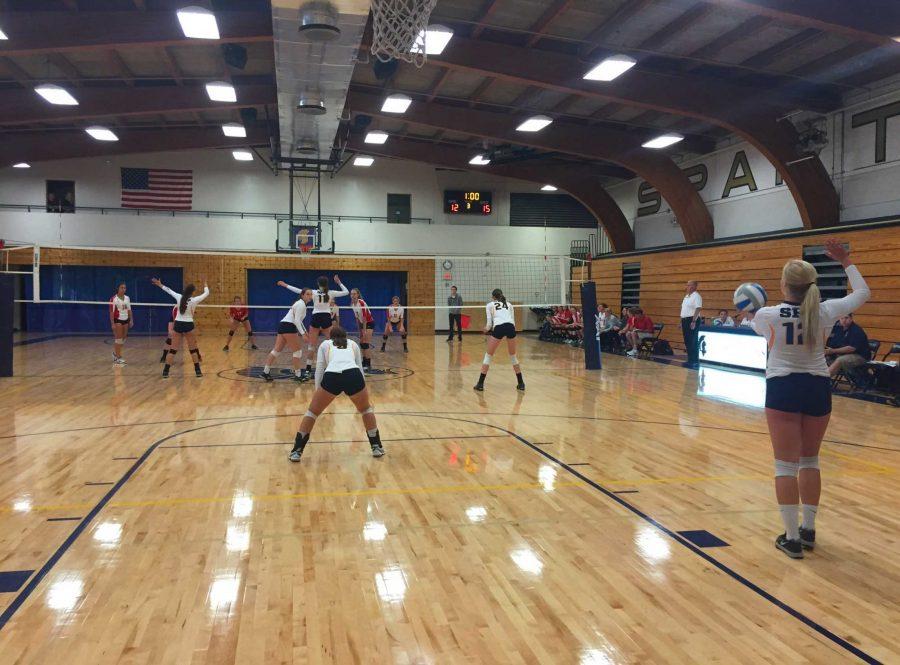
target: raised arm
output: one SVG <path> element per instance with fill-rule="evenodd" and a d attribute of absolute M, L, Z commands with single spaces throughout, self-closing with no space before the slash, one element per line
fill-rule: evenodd
<path fill-rule="evenodd" d="M 293 286 L 286 283 L 282 281 L 277 281 L 276 285 L 280 286 L 294 293 L 298 294 L 302 293 L 302 289 Z"/>
<path fill-rule="evenodd" d="M 206 299 L 210 294 L 207 284 L 204 284 L 204 290 L 199 296 L 195 296 L 190 299 L 195 303 L 199 303 Z"/>
<path fill-rule="evenodd" d="M 150 281 L 156 285 L 176 300 L 176 302 L 180 300 L 180 295 L 168 287 L 161 283 L 162 282 L 155 278 Z"/>
<path fill-rule="evenodd" d="M 331 298 L 341 297 L 349 295 L 349 291 L 343 283 L 338 282 L 339 287 L 340 285 L 340 290 L 329 290 L 328 293 Z"/>

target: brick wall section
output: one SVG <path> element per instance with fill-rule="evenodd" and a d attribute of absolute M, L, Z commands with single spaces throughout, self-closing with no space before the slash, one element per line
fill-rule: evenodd
<path fill-rule="evenodd" d="M 732 298 L 734 289 L 742 282 L 759 282 L 768 292 L 770 301 L 781 298 L 780 281 L 782 266 L 790 258 L 802 258 L 803 246 L 820 245 L 831 235 L 850 244 L 852 258 L 872 289 L 872 298 L 856 314 L 856 319 L 871 338 L 882 341 L 880 354 L 886 352 L 890 343 L 900 341 L 900 225 L 862 230 L 839 230 L 830 235 L 820 234 L 711 247 L 597 259 L 593 262 L 592 275 L 597 284 L 598 302 L 606 302 L 618 313 L 621 307 L 621 267 L 623 263 L 641 262 L 641 306 L 653 320 L 666 325 L 663 335 L 676 348 L 683 349 L 679 317 L 685 282 L 692 278 L 699 281 L 699 289 L 704 299 L 704 315 L 710 320 L 721 307 L 734 312 Z"/>
<path fill-rule="evenodd" d="M 384 271 L 407 271 L 408 305 L 434 306 L 434 259 L 365 258 L 361 257 L 276 255 L 224 255 L 184 253 L 126 252 L 111 250 L 88 250 L 51 248 L 41 247 L 41 265 L 147 266 L 180 267 L 183 271 L 185 280 L 199 283 L 205 275 L 212 293 L 206 302 L 212 304 L 229 304 L 236 294 L 247 300 L 247 269 L 320 270 L 329 277 L 347 270 Z M 225 328 L 226 324 L 221 310 L 201 307 L 196 318 L 202 330 Z M 434 310 L 418 310 L 411 320 L 411 333 L 434 334 Z M 171 288 L 178 290 L 181 286 L 172 284 Z M 349 304 L 349 297 L 339 304 Z"/>

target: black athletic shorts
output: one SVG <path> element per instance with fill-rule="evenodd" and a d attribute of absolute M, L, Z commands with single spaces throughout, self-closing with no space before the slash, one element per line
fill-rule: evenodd
<path fill-rule="evenodd" d="M 241 318 L 237 318 L 233 319 L 232 320 L 237 323 L 242 323 L 249 320 L 247 319 L 250 317 L 245 317 Z"/>
<path fill-rule="evenodd" d="M 516 332 L 514 324 L 510 323 L 506 323 L 495 326 L 491 332 L 491 335 L 496 339 L 505 339 L 503 338 L 514 339 L 516 336 Z"/>
<path fill-rule="evenodd" d="M 374 330 L 375 326 L 374 320 L 373 322 L 368 322 L 363 325 L 362 324 L 362 328 L 369 330 Z"/>
<path fill-rule="evenodd" d="M 806 373 L 796 373 L 785 376 L 770 378 L 766 380 L 766 408 L 792 413 L 798 413 L 810 416 L 824 416 L 832 412 L 832 401 L 831 382 L 828 377 L 814 375 Z"/>
<path fill-rule="evenodd" d="M 190 332 L 194 330 L 194 322 L 175 321 L 173 327 L 174 333 L 184 334 Z"/>
<path fill-rule="evenodd" d="M 130 323 L 130 318 L 123 321 L 118 319 L 114 320 L 115 324 L 128 326 Z"/>
<path fill-rule="evenodd" d="M 277 334 L 296 334 L 299 332 L 297 328 L 294 324 L 287 322 L 283 321 L 279 323 L 277 330 Z"/>
<path fill-rule="evenodd" d="M 314 327 L 320 329 L 329 329 L 332 325 L 332 320 L 329 312 L 321 312 L 317 313 L 313 313 L 311 317 L 310 327 Z"/>
<path fill-rule="evenodd" d="M 333 395 L 339 395 L 343 392 L 350 396 L 354 395 L 365 388 L 365 380 L 361 371 L 357 368 L 352 368 L 339 372 L 325 372 L 321 381 L 320 387 Z"/>

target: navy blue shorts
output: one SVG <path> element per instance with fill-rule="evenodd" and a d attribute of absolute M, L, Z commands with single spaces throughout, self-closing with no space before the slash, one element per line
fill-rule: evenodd
<path fill-rule="evenodd" d="M 814 375 L 806 373 L 796 373 L 785 376 L 770 378 L 766 380 L 766 408 L 786 412 L 818 417 L 830 414 L 832 410 L 832 403 L 831 380 L 827 377 Z"/>
<path fill-rule="evenodd" d="M 330 312 L 320 312 L 316 313 L 313 313 L 311 317 L 310 327 L 317 328 L 321 330 L 329 329 L 332 325 L 332 320 Z"/>
<path fill-rule="evenodd" d="M 338 372 L 331 372 L 327 371 L 323 374 L 320 387 L 332 395 L 339 395 L 344 392 L 349 396 L 355 395 L 365 388 L 365 380 L 361 371 L 357 368 L 353 368 Z"/>

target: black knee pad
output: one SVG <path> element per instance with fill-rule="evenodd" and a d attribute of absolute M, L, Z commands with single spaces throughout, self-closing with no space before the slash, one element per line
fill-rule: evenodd
<path fill-rule="evenodd" d="M 366 350 L 370 348 L 370 345 L 367 343 L 362 343 L 361 342 L 360 347 L 362 350 Z"/>
<path fill-rule="evenodd" d="M 233 337 L 234 333 L 233 329 L 232 331 L 229 331 L 228 335 L 229 337 Z"/>
<path fill-rule="evenodd" d="M 383 340 L 386 341 L 387 341 L 388 337 L 388 334 L 384 333 L 386 334 L 383 334 Z"/>
<path fill-rule="evenodd" d="M 166 340 L 166 345 L 171 346 L 172 340 L 170 337 L 167 337 Z"/>
<path fill-rule="evenodd" d="M 405 340 L 407 339 L 407 334 L 405 333 L 401 335 L 402 339 Z"/>
<path fill-rule="evenodd" d="M 253 334 L 252 330 L 251 330 L 247 332 L 247 337 L 249 338 L 253 336 Z"/>
<path fill-rule="evenodd" d="M 169 354 L 175 355 L 177 352 L 177 350 L 173 348 L 168 351 Z"/>

